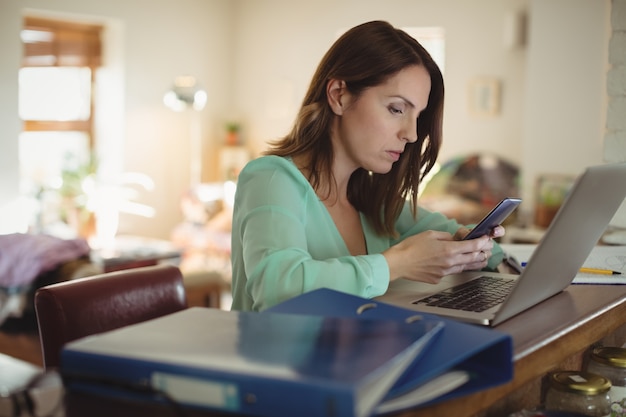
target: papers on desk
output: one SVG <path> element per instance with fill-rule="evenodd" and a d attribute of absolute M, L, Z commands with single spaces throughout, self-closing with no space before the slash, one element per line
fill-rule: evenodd
<path fill-rule="evenodd" d="M 377 415 L 385 414 L 408 409 L 427 403 L 452 392 L 460 388 L 471 380 L 472 376 L 469 371 L 453 369 L 435 377 L 428 381 L 407 392 L 385 400 L 376 408 Z"/>
<path fill-rule="evenodd" d="M 63 407 L 59 405 L 63 394 L 63 385 L 60 375 L 55 371 L 44 372 L 41 368 L 24 361 L 0 353 L 0 416 L 16 416 L 37 415 L 53 417 L 61 417 L 64 413 Z"/>
<path fill-rule="evenodd" d="M 574 279 L 573 284 L 626 284 L 626 246 L 597 246 L 596 245 L 582 267 L 611 270 L 621 272 L 621 275 L 610 275 L 583 273 L 579 272 Z M 513 256 L 521 263 L 527 262 L 537 245 L 521 244 L 501 244 L 502 248 L 508 253 Z"/>

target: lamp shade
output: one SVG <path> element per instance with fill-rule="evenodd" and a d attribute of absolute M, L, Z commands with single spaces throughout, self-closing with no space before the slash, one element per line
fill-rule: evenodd
<path fill-rule="evenodd" d="M 174 84 L 170 90 L 166 92 L 163 98 L 164 104 L 169 108 L 175 111 L 183 111 L 188 108 L 192 108 L 197 111 L 201 110 L 205 107 L 207 99 L 207 94 L 205 90 L 201 88 L 194 76 L 180 76 L 175 79 Z"/>

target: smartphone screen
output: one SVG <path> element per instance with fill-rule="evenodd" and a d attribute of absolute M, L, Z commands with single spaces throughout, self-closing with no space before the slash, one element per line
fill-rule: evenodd
<path fill-rule="evenodd" d="M 518 207 L 522 200 L 518 198 L 504 198 L 469 232 L 463 240 L 474 239 L 489 233 L 494 228 L 499 225 Z"/>

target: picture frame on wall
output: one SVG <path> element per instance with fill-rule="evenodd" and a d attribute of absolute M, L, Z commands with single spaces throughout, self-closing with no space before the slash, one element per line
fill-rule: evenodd
<path fill-rule="evenodd" d="M 479 117 L 495 117 L 500 113 L 501 83 L 499 79 L 487 77 L 478 77 L 480 78 L 475 78 L 470 81 L 468 91 L 469 107 L 469 111 L 472 116 Z"/>

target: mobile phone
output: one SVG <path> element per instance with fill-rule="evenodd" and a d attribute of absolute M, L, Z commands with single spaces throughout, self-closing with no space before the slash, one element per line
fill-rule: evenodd
<path fill-rule="evenodd" d="M 473 239 L 490 233 L 492 229 L 499 225 L 518 207 L 522 200 L 518 198 L 504 198 L 469 232 L 463 240 Z"/>

